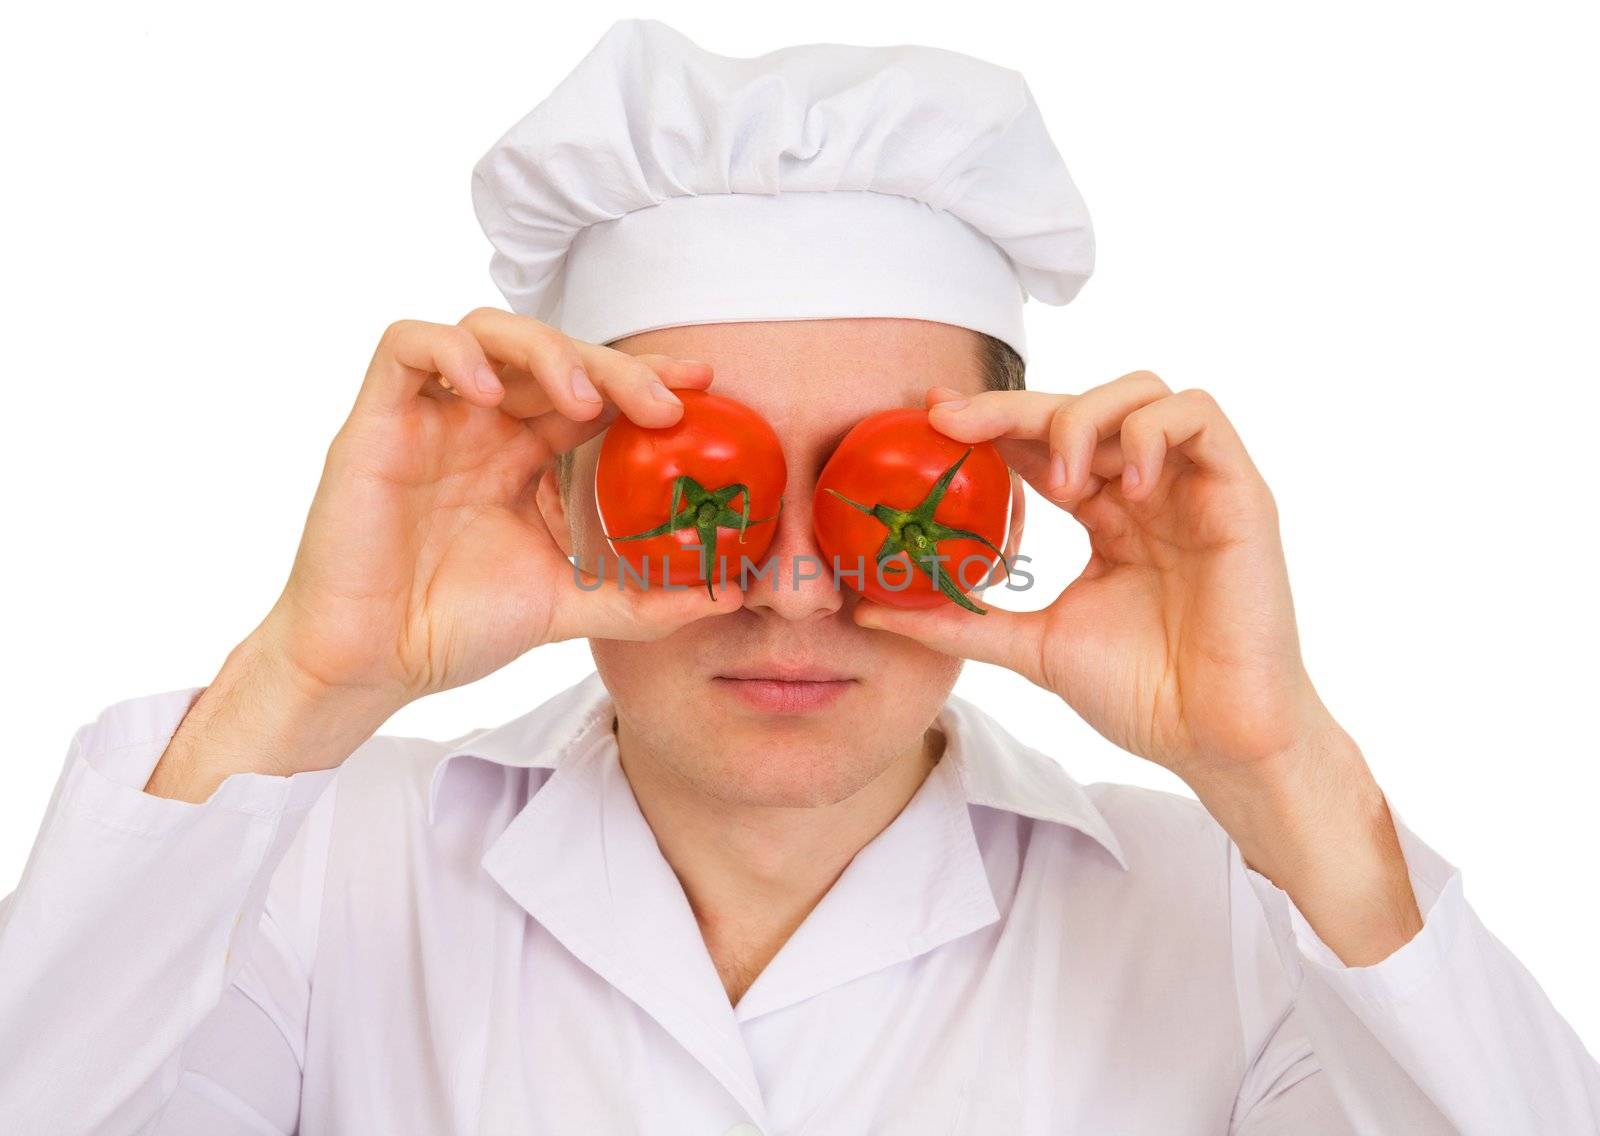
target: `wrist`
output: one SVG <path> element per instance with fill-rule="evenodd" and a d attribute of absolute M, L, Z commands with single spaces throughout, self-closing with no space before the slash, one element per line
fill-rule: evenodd
<path fill-rule="evenodd" d="M 1328 947 L 1348 966 L 1374 965 L 1412 938 L 1423 924 L 1387 801 L 1354 741 L 1330 720 L 1329 727 L 1307 738 L 1303 744 L 1234 781 L 1207 785 L 1196 793 L 1237 845 L 1245 864 L 1284 891 Z"/>
<path fill-rule="evenodd" d="M 398 707 L 370 692 L 321 687 L 297 671 L 260 627 L 230 652 L 212 683 L 203 690 L 184 717 L 146 785 L 145 792 L 199 803 L 205 801 L 228 776 L 245 771 L 281 777 L 336 766 L 376 731 Z"/>
<path fill-rule="evenodd" d="M 1313 870 L 1348 853 L 1352 840 L 1387 821 L 1387 804 L 1357 744 L 1329 715 L 1303 732 L 1292 747 L 1269 757 L 1189 783 L 1199 799 L 1234 840 L 1248 864 L 1282 886 L 1289 876 Z"/>

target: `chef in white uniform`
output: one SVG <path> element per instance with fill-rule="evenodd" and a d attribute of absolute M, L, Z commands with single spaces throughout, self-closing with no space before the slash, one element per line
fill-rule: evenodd
<path fill-rule="evenodd" d="M 714 56 L 658 23 L 624 21 L 481 159 L 471 189 L 511 312 L 479 309 L 454 326 L 405 321 L 387 333 L 324 475 L 286 595 L 210 684 L 116 702 L 76 733 L 20 885 L 0 906 L 0 1133 L 519 1134 L 1428 1134 L 1563 1136 L 1600 1132 L 1600 1069 L 1533 978 L 1478 919 L 1455 867 L 1408 829 L 1301 668 L 1271 498 L 1217 404 L 1140 371 L 1076 396 L 1015 389 L 1004 361 L 1025 359 L 1023 299 L 1069 302 L 1093 266 L 1089 219 L 1020 75 L 961 55 L 922 48 L 797 47 L 751 60 Z M 1085 524 L 1096 553 L 1083 578 L 1041 613 L 890 612 L 819 580 L 636 597 L 582 589 L 550 564 L 596 566 L 592 473 L 598 431 L 618 413 L 654 426 L 679 416 L 673 389 L 705 385 L 753 404 L 780 429 L 790 476 L 775 558 L 810 552 L 809 493 L 822 460 L 852 422 L 885 406 L 927 404 L 938 428 L 961 440 L 997 439 L 1018 475 Z M 1005 732 L 1003 712 L 949 695 L 963 656 L 1011 667 L 1129 751 L 1183 776 L 1199 800 L 1122 784 L 1083 784 Z M 482 675 L 542 641 L 589 636 L 598 669 L 511 722 L 445 741 L 372 734 L 400 703 Z M 354 659 L 383 629 L 345 583 L 397 516 L 432 575 L 410 595 L 430 621 L 378 661 Z M 357 680 L 359 667 L 400 666 L 405 682 Z M 420 484 L 429 511 L 403 511 Z"/>

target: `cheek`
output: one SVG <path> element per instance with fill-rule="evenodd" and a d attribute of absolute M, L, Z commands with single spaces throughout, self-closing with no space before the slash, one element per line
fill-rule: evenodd
<path fill-rule="evenodd" d="M 662 639 L 639 641 L 594 638 L 588 641 L 596 669 L 620 705 L 625 706 L 636 722 L 650 722 L 661 735 L 675 737 L 696 732 L 701 724 L 697 707 L 702 703 L 711 666 L 706 661 L 737 656 L 736 622 L 742 612 L 692 622 Z"/>
<path fill-rule="evenodd" d="M 684 703 L 683 695 L 697 678 L 689 664 L 692 654 L 684 646 L 697 630 L 694 624 L 663 639 L 652 641 L 632 641 L 605 639 L 590 639 L 591 653 L 606 685 L 618 698 L 637 706 L 671 706 Z"/>
<path fill-rule="evenodd" d="M 880 665 L 874 671 L 875 694 L 881 699 L 902 701 L 911 715 L 920 715 L 927 706 L 936 707 L 950 691 L 962 667 L 961 659 L 934 650 L 902 636 L 862 630 L 861 634 L 874 640 L 872 649 Z"/>

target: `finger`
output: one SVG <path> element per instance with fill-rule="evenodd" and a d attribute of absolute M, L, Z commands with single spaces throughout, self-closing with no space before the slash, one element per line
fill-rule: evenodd
<path fill-rule="evenodd" d="M 1253 476 L 1255 471 L 1240 439 L 1212 396 L 1203 390 L 1187 389 L 1132 412 L 1121 425 L 1120 446 L 1124 462 L 1120 491 L 1129 500 L 1144 499 L 1154 490 L 1170 451 L 1177 450 L 1207 472 L 1229 479 Z"/>
<path fill-rule="evenodd" d="M 969 396 L 954 388 L 940 385 L 936 385 L 927 389 L 924 396 L 926 409 L 941 404 L 956 404 L 965 405 Z M 947 405 L 945 409 L 954 409 L 959 407 Z"/>
<path fill-rule="evenodd" d="M 659 427 L 676 423 L 682 414 L 682 401 L 673 393 L 671 386 L 697 386 L 702 388 L 711 381 L 711 370 L 708 364 L 680 361 L 666 366 L 659 355 L 637 356 L 606 347 L 580 343 L 577 347 L 597 385 L 605 397 L 615 402 L 627 417 L 642 426 Z M 669 386 L 664 371 L 677 381 Z"/>
<path fill-rule="evenodd" d="M 899 634 L 945 654 L 1005 666 L 1037 682 L 1043 678 L 1039 663 L 1043 618 L 1040 612 L 1014 612 L 983 603 L 987 613 L 979 615 L 952 604 L 926 609 L 900 609 L 860 598 L 851 615 L 857 626 Z"/>
<path fill-rule="evenodd" d="M 547 455 L 566 453 L 599 434 L 615 420 L 621 411 L 614 402 L 607 402 L 600 415 L 589 420 L 574 420 L 552 412 L 528 418 L 523 423 L 538 439 Z M 711 382 L 711 369 L 708 364 L 693 361 L 677 360 L 669 356 L 651 354 L 636 357 L 656 372 L 669 386 L 679 389 L 703 389 Z"/>
<path fill-rule="evenodd" d="M 410 411 L 423 387 L 440 374 L 449 379 L 461 397 L 484 406 L 496 406 L 505 392 L 480 343 L 471 333 L 462 328 L 416 320 L 399 320 L 384 330 L 356 400 L 355 411 L 362 414 L 389 415 Z"/>
<path fill-rule="evenodd" d="M 656 353 L 638 354 L 633 357 L 651 367 L 669 388 L 705 389 L 712 382 L 713 368 L 709 363 L 695 360 L 687 360 Z"/>
<path fill-rule="evenodd" d="M 652 640 L 662 638 L 696 620 L 710 616 L 730 614 L 743 607 L 743 592 L 734 582 L 716 583 L 714 600 L 703 586 L 641 586 L 634 580 L 623 581 L 618 572 L 606 570 L 602 576 L 572 567 L 565 575 L 555 599 L 551 629 L 551 641 L 582 637 L 629 640 Z"/>
<path fill-rule="evenodd" d="M 1043 495 L 1060 503 L 1081 496 L 1090 476 L 1096 447 L 1103 439 L 1116 433 L 1122 419 L 1132 410 L 1170 393 L 1170 389 L 1153 373 L 1142 371 L 1128 374 L 1078 396 L 1029 391 L 989 391 L 966 400 L 955 399 L 940 401 L 928 409 L 931 423 L 942 432 L 960 441 L 1007 440 L 1024 444 L 1001 446 L 1008 462 Z"/>
<path fill-rule="evenodd" d="M 501 378 L 508 390 L 498 409 L 510 416 L 529 420 L 553 413 L 561 417 L 561 412 L 547 392 L 533 376 L 514 366 L 505 365 Z M 667 377 L 662 380 L 669 389 L 703 388 L 710 383 L 710 372 L 698 373 L 691 369 L 663 367 L 656 370 L 657 376 L 667 371 Z M 608 409 L 615 409 L 618 403 L 607 397 L 600 404 Z M 600 417 L 610 421 L 613 416 L 602 410 Z"/>
<path fill-rule="evenodd" d="M 518 417 L 529 418 L 553 409 L 573 420 L 595 419 L 608 399 L 633 421 L 647 427 L 669 426 L 681 417 L 682 405 L 658 372 L 666 371 L 678 386 L 708 385 L 711 378 L 709 365 L 694 361 L 662 361 L 665 357 L 651 356 L 656 365 L 626 353 L 574 340 L 533 318 L 488 307 L 476 309 L 460 322 L 477 337 L 489 355 L 507 364 L 503 378 L 509 394 L 501 409 Z"/>
<path fill-rule="evenodd" d="M 1096 452 L 1101 443 L 1119 433 L 1124 420 L 1134 411 L 1169 395 L 1171 390 L 1159 377 L 1148 371 L 1137 371 L 1089 390 L 1059 408 L 1051 425 L 1051 449 L 1062 460 L 1052 463 L 1053 477 L 1064 469 L 1064 477 L 1047 483 L 1046 491 L 1051 496 L 1064 501 L 1079 497 L 1092 473 Z"/>
<path fill-rule="evenodd" d="M 1025 391 L 986 391 L 979 394 L 939 400 L 929 407 L 929 419 L 937 430 L 958 441 L 973 443 L 1005 438 L 1047 441 L 1051 418 L 1062 402 L 1074 396 Z"/>
<path fill-rule="evenodd" d="M 524 420 L 523 425 L 537 438 L 546 456 L 566 453 L 601 433 L 619 416 L 621 410 L 609 402 L 598 417 L 578 422 L 553 412 Z"/>
<path fill-rule="evenodd" d="M 1053 476 L 1051 454 L 1047 441 L 1051 418 L 1069 396 L 1027 391 L 988 391 L 972 397 L 947 387 L 934 387 L 925 394 L 930 423 L 941 432 L 957 440 L 967 442 L 993 441 L 1007 464 L 1042 494 Z"/>
<path fill-rule="evenodd" d="M 528 417 L 554 409 L 568 418 L 587 419 L 598 416 L 604 403 L 580 352 L 580 345 L 555 329 L 530 317 L 490 307 L 479 307 L 463 317 L 459 324 L 477 339 L 488 355 L 506 365 L 503 377 L 508 389 L 516 388 L 515 398 L 508 398 L 504 410 L 519 417 Z"/>

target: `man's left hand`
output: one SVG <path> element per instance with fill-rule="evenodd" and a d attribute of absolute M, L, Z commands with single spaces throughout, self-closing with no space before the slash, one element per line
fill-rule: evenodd
<path fill-rule="evenodd" d="M 1386 802 L 1359 752 L 1319 699 L 1301 658 L 1275 502 L 1238 435 L 1214 399 L 1200 389 L 1174 392 L 1153 373 L 1137 371 L 1077 396 L 1028 391 L 990 392 L 968 397 L 944 387 L 930 390 L 926 399 L 934 428 L 963 442 L 994 441 L 1015 473 L 1084 525 L 1092 550 L 1084 570 L 1047 608 L 1028 613 L 990 607 L 981 617 L 951 604 L 928 610 L 900 610 L 862 600 L 854 611 L 857 624 L 904 634 L 948 653 L 1004 665 L 1059 695 L 1095 729 L 1122 748 L 1170 769 L 1187 783 L 1239 845 L 1249 864 L 1288 890 L 1340 957 L 1383 957 L 1420 927 Z"/>

